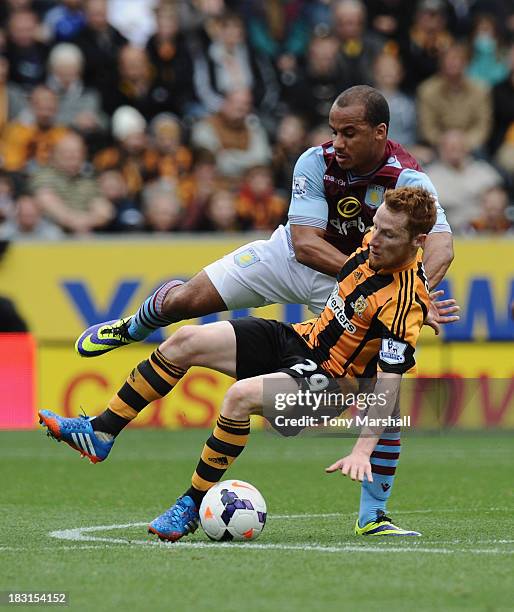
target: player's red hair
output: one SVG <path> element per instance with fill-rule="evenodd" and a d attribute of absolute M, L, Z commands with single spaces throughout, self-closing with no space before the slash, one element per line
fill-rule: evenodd
<path fill-rule="evenodd" d="M 406 228 L 412 238 L 420 234 L 427 234 L 435 224 L 437 216 L 435 196 L 425 189 L 420 187 L 400 187 L 386 192 L 385 199 L 385 204 L 388 209 L 394 212 L 402 212 L 407 214 L 408 219 Z"/>

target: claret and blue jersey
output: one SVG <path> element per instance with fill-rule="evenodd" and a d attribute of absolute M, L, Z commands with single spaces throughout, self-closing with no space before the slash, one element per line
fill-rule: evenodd
<path fill-rule="evenodd" d="M 422 187 L 434 194 L 437 200 L 437 193 L 432 183 L 414 158 L 398 143 L 388 139 L 382 164 L 367 175 L 359 176 L 340 168 L 336 161 L 332 141 L 309 149 L 298 159 L 294 172 L 292 194 L 286 229 L 291 243 L 289 224 L 313 226 L 325 230 L 325 239 L 340 251 L 347 255 L 353 252 L 361 245 L 363 237 L 372 225 L 375 211 L 382 202 L 386 190 L 405 186 Z M 431 232 L 451 232 L 443 209 L 437 201 L 437 221 Z"/>

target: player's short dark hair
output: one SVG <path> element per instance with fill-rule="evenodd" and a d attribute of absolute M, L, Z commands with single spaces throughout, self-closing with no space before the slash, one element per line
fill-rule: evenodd
<path fill-rule="evenodd" d="M 393 212 L 404 212 L 408 215 L 407 230 L 411 238 L 421 234 L 427 234 L 435 224 L 437 216 L 436 203 L 434 195 L 425 189 L 420 187 L 401 187 L 395 189 L 386 191 L 384 202 L 386 207 Z"/>
<path fill-rule="evenodd" d="M 375 127 L 382 123 L 389 127 L 390 117 L 389 107 L 387 102 L 383 95 L 377 89 L 367 85 L 356 85 L 345 90 L 335 99 L 335 104 L 340 107 L 346 107 L 352 105 L 363 105 L 365 109 L 365 118 L 369 125 Z"/>

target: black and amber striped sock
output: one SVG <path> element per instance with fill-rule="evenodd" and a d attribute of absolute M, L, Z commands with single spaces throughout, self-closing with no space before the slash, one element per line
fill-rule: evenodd
<path fill-rule="evenodd" d="M 115 436 L 151 402 L 168 394 L 184 375 L 187 371 L 172 363 L 158 349 L 151 354 L 149 359 L 142 362 L 132 371 L 123 386 L 110 401 L 106 410 L 92 421 L 93 430 L 107 433 Z"/>
<path fill-rule="evenodd" d="M 240 420 L 229 419 L 220 414 L 212 434 L 206 442 L 196 469 L 192 477 L 192 487 L 184 494 L 190 496 L 198 507 L 199 507 L 204 496 L 211 487 L 222 479 L 226 471 L 243 450 L 247 442 L 250 431 L 250 419 Z"/>

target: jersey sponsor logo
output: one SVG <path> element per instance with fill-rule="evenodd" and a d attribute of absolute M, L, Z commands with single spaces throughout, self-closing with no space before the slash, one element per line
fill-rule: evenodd
<path fill-rule="evenodd" d="M 378 357 L 384 362 L 392 365 L 404 363 L 405 359 L 404 353 L 407 347 L 405 343 L 396 341 L 390 338 L 384 339 L 382 341 L 382 346 Z"/>
<path fill-rule="evenodd" d="M 339 186 L 343 187 L 345 186 L 345 182 L 343 179 L 337 178 L 332 175 L 325 174 L 323 178 L 323 180 L 337 184 Z"/>
<path fill-rule="evenodd" d="M 339 286 L 337 283 L 328 300 L 327 303 L 328 308 L 332 311 L 335 317 L 342 327 L 349 333 L 354 334 L 357 330 L 356 326 L 349 320 L 344 311 L 345 303 L 339 294 Z"/>
<path fill-rule="evenodd" d="M 370 228 L 365 223 L 360 215 L 357 219 L 353 219 L 348 221 L 341 222 L 339 218 L 334 219 L 330 219 L 329 223 L 342 235 L 347 236 L 349 230 L 353 228 L 357 228 L 360 233 L 365 234 Z"/>
<path fill-rule="evenodd" d="M 374 184 L 370 184 L 367 189 L 364 200 L 367 205 L 375 209 L 379 207 L 382 203 L 385 190 L 384 186 Z"/>
<path fill-rule="evenodd" d="M 351 303 L 352 308 L 353 307 L 355 314 L 362 318 L 362 315 L 366 308 L 367 308 L 368 304 L 367 300 L 365 299 L 363 295 L 360 295 L 358 299 L 355 302 Z"/>
<path fill-rule="evenodd" d="M 293 176 L 293 187 L 292 192 L 294 197 L 302 197 L 306 195 L 306 191 L 307 179 L 305 176 Z"/>
<path fill-rule="evenodd" d="M 261 260 L 260 258 L 252 247 L 245 250 L 235 254 L 234 257 L 234 261 L 238 266 L 242 268 L 246 268 Z"/>
<path fill-rule="evenodd" d="M 343 218 L 352 218 L 356 216 L 361 210 L 362 206 L 359 200 L 353 196 L 348 196 L 338 201 L 337 206 L 337 210 Z"/>

